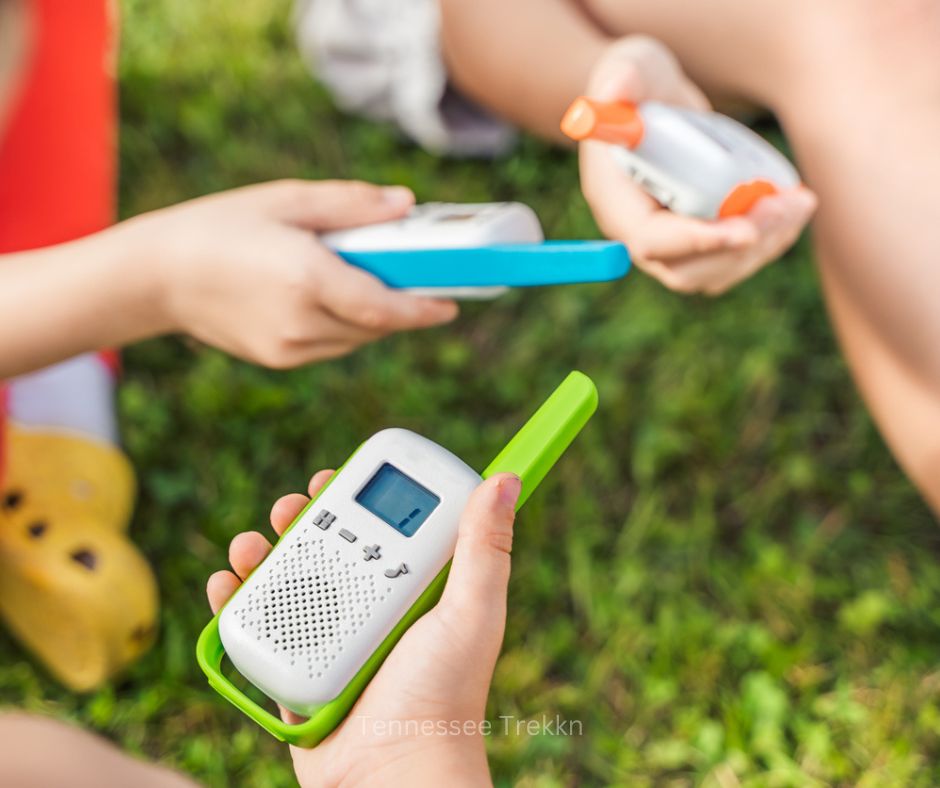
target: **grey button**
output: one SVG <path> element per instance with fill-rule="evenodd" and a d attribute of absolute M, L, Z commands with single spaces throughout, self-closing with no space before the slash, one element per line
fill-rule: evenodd
<path fill-rule="evenodd" d="M 342 529 L 339 531 L 339 535 L 346 540 L 351 543 L 357 541 L 357 536 L 348 530 L 346 529 Z"/>
<path fill-rule="evenodd" d="M 327 513 L 324 519 L 324 523 L 328 526 L 332 524 L 335 521 L 336 517 L 333 513 Z"/>
<path fill-rule="evenodd" d="M 407 574 L 409 570 L 405 563 L 401 563 L 399 566 L 393 569 L 387 569 L 384 574 L 388 578 L 395 578 L 400 575 Z"/>
<path fill-rule="evenodd" d="M 381 557 L 380 550 L 380 546 L 376 544 L 377 545 L 365 546 L 363 548 L 364 557 L 365 561 L 378 559 Z"/>
<path fill-rule="evenodd" d="M 327 530 L 335 518 L 328 510 L 322 509 L 314 519 L 313 522 L 316 526 L 323 530 Z"/>

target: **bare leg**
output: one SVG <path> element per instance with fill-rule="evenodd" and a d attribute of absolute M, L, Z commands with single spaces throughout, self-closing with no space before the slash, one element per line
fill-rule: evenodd
<path fill-rule="evenodd" d="M 0 762 L 0 784 L 22 788 L 44 788 L 48 786 L 69 786 L 75 788 L 195 788 L 196 784 L 186 777 L 168 769 L 136 760 L 124 754 L 109 742 L 72 726 L 50 719 L 18 713 L 0 714 L 0 739 L 4 744 L 4 754 Z"/>
<path fill-rule="evenodd" d="M 808 56 L 799 90 L 785 98 L 780 114 L 804 169 L 821 197 L 816 236 L 822 277 L 833 318 L 857 382 L 894 453 L 934 507 L 940 512 L 940 333 L 940 147 L 940 5 L 916 0 L 889 3 L 861 2 L 832 17 L 823 18 L 814 29 L 815 56 Z"/>
<path fill-rule="evenodd" d="M 940 4 L 926 0 L 843 0 L 782 3 L 727 0 L 723 3 L 691 4 L 679 0 L 651 3 L 634 0 L 585 0 L 588 13 L 612 34 L 649 33 L 671 45 L 690 73 L 708 90 L 758 101 L 777 112 L 796 153 L 804 177 L 821 199 L 815 229 L 821 273 L 832 317 L 861 390 L 896 456 L 936 509 L 940 511 L 940 305 L 940 47 Z"/>
<path fill-rule="evenodd" d="M 806 32 L 800 30 L 800 0 L 784 2 L 776 0 L 725 0 L 721 2 L 691 3 L 684 0 L 580 0 L 584 10 L 607 34 L 618 37 L 638 33 L 653 36 L 664 43 L 677 54 L 686 73 L 717 102 L 725 100 L 755 102 L 774 109 L 777 81 L 797 68 L 799 53 L 792 44 Z"/>

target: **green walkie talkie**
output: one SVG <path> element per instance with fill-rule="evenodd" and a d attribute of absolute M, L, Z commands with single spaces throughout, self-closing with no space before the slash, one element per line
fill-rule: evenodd
<path fill-rule="evenodd" d="M 403 429 L 385 429 L 364 442 L 290 525 L 275 547 L 201 633 L 197 648 L 198 662 L 216 690 L 280 740 L 313 747 L 339 725 L 404 632 L 440 599 L 453 555 L 460 516 L 482 477 L 456 456 L 430 440 Z M 518 474 L 523 484 L 516 508 L 521 507 L 598 407 L 594 383 L 582 373 L 572 371 L 483 472 L 482 479 L 503 471 Z M 221 661 L 226 654 L 240 673 L 272 699 L 308 719 L 298 724 L 286 723 L 251 700 L 221 672 Z"/>

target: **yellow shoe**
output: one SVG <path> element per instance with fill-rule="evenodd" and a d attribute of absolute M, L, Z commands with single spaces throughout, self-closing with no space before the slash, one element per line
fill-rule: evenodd
<path fill-rule="evenodd" d="M 87 516 L 110 530 L 127 531 L 136 495 L 136 482 L 133 469 L 125 455 L 117 448 L 104 442 L 70 433 L 21 427 L 9 421 L 3 434 L 8 467 L 0 478 L 0 488 L 3 492 L 0 508 L 9 513 L 19 511 L 17 503 L 25 504 L 27 510 L 33 511 L 37 508 L 56 509 L 64 516 Z"/>
<path fill-rule="evenodd" d="M 0 485 L 0 614 L 16 637 L 65 685 L 78 692 L 95 688 L 140 656 L 152 644 L 156 629 L 158 598 L 155 578 L 145 559 L 125 535 L 135 494 L 134 473 L 124 454 L 109 444 L 67 434 L 29 430 L 8 422 L 4 431 L 6 465 Z"/>

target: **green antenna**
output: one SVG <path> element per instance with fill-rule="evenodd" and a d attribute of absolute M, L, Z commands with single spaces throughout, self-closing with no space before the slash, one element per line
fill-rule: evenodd
<path fill-rule="evenodd" d="M 515 435 L 505 447 L 482 473 L 484 479 L 501 472 L 515 473 L 522 481 L 522 489 L 516 508 L 520 508 L 561 456 L 596 410 L 598 402 L 597 390 L 590 378 L 578 371 L 572 371 Z"/>

